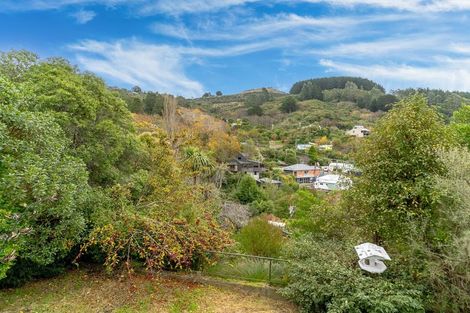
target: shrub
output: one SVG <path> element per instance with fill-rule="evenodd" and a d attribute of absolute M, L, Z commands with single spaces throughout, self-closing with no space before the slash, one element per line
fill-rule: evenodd
<path fill-rule="evenodd" d="M 282 293 L 298 304 L 303 312 L 325 312 L 334 313 L 351 312 L 355 313 L 366 312 L 425 312 L 421 300 L 422 295 L 420 289 L 412 288 L 405 282 L 398 281 L 394 282 L 379 276 L 372 277 L 362 273 L 356 266 L 353 244 L 342 244 L 323 240 L 315 241 L 310 238 L 299 241 L 288 253 L 296 260 L 290 263 L 288 270 L 289 281 L 288 286 L 283 289 Z"/>
<path fill-rule="evenodd" d="M 73 156 L 68 148 L 70 143 L 60 127 L 48 113 L 22 111 L 18 107 L 25 102 L 21 100 L 14 101 L 14 97 L 21 98 L 8 83 L 0 77 L 0 90 L 8 95 L 0 103 L 0 252 L 0 280 L 4 277 L 17 258 L 22 259 L 29 263 L 45 266 L 65 256 L 74 245 L 78 243 L 85 228 L 84 207 L 88 197 L 89 187 L 87 183 L 88 177 L 84 162 Z"/>
<path fill-rule="evenodd" d="M 274 209 L 274 202 L 271 200 L 258 200 L 251 203 L 250 207 L 253 214 L 254 215 L 258 215 L 264 213 L 273 213 Z"/>
<path fill-rule="evenodd" d="M 242 228 L 237 238 L 244 252 L 250 254 L 262 256 L 275 257 L 280 255 L 284 242 L 284 238 L 282 232 L 279 228 L 268 223 L 268 221 L 261 217 L 258 217 L 251 220 L 246 226 Z"/>
<path fill-rule="evenodd" d="M 282 101 L 280 108 L 281 111 L 285 113 L 290 113 L 294 112 L 298 110 L 298 106 L 296 98 L 292 96 L 285 97 Z"/>
<path fill-rule="evenodd" d="M 257 185 L 255 179 L 248 175 L 244 175 L 241 179 L 236 191 L 235 195 L 238 200 L 243 204 L 251 203 L 256 200 L 261 200 L 263 197 L 263 193 Z"/>

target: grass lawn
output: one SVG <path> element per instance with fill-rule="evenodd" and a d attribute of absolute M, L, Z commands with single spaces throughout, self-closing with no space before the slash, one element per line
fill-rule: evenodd
<path fill-rule="evenodd" d="M 56 278 L 36 281 L 16 289 L 0 290 L 0 312 L 30 313 L 35 312 L 57 313 L 62 312 L 70 313 L 81 312 L 114 312 L 118 313 L 135 312 L 168 312 L 172 313 L 185 312 L 221 312 L 225 313 L 234 312 L 296 312 L 295 308 L 286 302 L 244 293 L 244 292 L 162 278 L 152 278 L 137 273 L 131 280 L 127 276 L 119 277 L 112 277 L 99 272 L 87 270 L 75 270 Z"/>

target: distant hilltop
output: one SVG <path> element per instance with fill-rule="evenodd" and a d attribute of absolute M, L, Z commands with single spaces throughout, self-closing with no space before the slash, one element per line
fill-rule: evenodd
<path fill-rule="evenodd" d="M 239 93 L 240 94 L 241 94 L 260 93 L 266 91 L 272 94 L 275 94 L 286 95 L 287 93 L 274 88 L 268 87 L 262 87 L 264 88 L 259 88 L 246 90 Z"/>

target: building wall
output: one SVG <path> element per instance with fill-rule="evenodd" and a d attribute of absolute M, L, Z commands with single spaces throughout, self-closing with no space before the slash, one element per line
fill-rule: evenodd
<path fill-rule="evenodd" d="M 320 169 L 314 169 L 316 170 L 302 171 L 295 171 L 294 174 L 295 177 L 303 177 L 308 176 L 306 177 L 316 176 L 320 176 Z"/>

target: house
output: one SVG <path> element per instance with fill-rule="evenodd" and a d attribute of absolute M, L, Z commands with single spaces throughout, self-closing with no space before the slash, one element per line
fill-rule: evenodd
<path fill-rule="evenodd" d="M 311 148 L 312 146 L 312 144 L 310 143 L 306 144 L 298 144 L 296 145 L 296 149 L 300 151 L 305 151 Z"/>
<path fill-rule="evenodd" d="M 240 153 L 232 161 L 228 163 L 228 167 L 231 172 L 238 173 L 249 174 L 255 178 L 255 179 L 259 179 L 259 174 L 265 171 L 266 169 L 262 163 L 257 161 L 248 159 L 244 154 Z"/>
<path fill-rule="evenodd" d="M 346 173 L 348 173 L 354 170 L 355 169 L 353 164 L 347 163 L 337 162 L 333 162 L 328 165 L 328 171 L 340 171 Z"/>
<path fill-rule="evenodd" d="M 318 176 L 320 176 L 321 171 L 319 167 L 315 166 L 312 166 L 304 164 L 296 164 L 281 168 L 286 173 L 292 174 L 295 178 L 297 183 L 302 184 L 310 184 L 314 182 Z"/>
<path fill-rule="evenodd" d="M 351 179 L 348 178 L 340 175 L 332 174 L 328 174 L 330 175 L 326 175 L 318 177 L 314 183 L 313 187 L 316 189 L 321 190 L 329 191 L 336 190 L 344 190 L 349 189 L 352 183 Z"/>
<path fill-rule="evenodd" d="M 354 128 L 346 132 L 346 134 L 350 136 L 353 136 L 361 138 L 369 135 L 370 134 L 370 130 L 361 125 L 357 125 L 353 127 Z"/>

